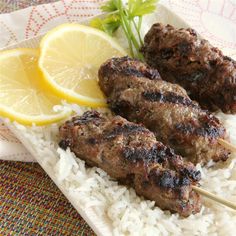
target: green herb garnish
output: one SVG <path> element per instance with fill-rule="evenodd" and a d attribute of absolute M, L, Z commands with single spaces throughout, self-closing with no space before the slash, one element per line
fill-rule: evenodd
<path fill-rule="evenodd" d="M 113 35 L 116 30 L 121 26 L 128 41 L 131 56 L 136 57 L 140 59 L 144 59 L 141 53 L 140 54 L 140 49 L 143 44 L 143 40 L 140 34 L 140 32 L 142 21 L 142 17 L 147 14 L 149 14 L 155 11 L 156 7 L 157 0 L 128 0 L 125 5 L 122 0 L 110 0 L 104 4 L 101 8 L 104 13 L 107 13 L 105 18 L 101 19 L 100 18 L 96 18 L 90 22 L 91 26 L 99 29 L 111 35 Z"/>

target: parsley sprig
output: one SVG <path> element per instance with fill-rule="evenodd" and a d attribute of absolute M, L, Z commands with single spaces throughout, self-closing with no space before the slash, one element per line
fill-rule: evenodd
<path fill-rule="evenodd" d="M 111 35 L 113 35 L 116 30 L 121 26 L 128 41 L 131 56 L 136 57 L 140 59 L 144 59 L 141 53 L 140 54 L 140 49 L 143 44 L 143 40 L 141 36 L 140 31 L 142 23 L 142 19 L 144 15 L 149 14 L 155 11 L 156 7 L 157 0 L 129 0 L 125 3 L 121 0 L 110 0 L 104 4 L 100 9 L 105 13 L 107 13 L 105 18 L 101 19 L 102 18 L 97 18 L 93 19 L 90 23 L 91 26 L 99 29 Z"/>

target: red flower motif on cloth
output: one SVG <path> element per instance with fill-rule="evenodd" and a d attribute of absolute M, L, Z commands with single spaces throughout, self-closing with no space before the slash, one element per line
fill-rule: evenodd
<path fill-rule="evenodd" d="M 26 26 L 25 33 L 25 39 L 33 37 L 54 27 L 58 25 L 62 22 L 77 22 L 82 20 L 85 18 L 93 16 L 100 13 L 99 7 L 101 3 L 105 0 L 78 0 L 66 1 L 62 0 L 60 6 L 57 1 L 57 3 L 55 3 L 33 7 L 30 13 L 28 21 Z"/>
<path fill-rule="evenodd" d="M 1 40 L 3 41 L 2 44 L 6 46 L 7 46 L 11 44 L 17 43 L 17 37 L 15 33 L 9 28 L 11 27 L 9 27 L 2 21 L 0 21 L 0 30 Z"/>

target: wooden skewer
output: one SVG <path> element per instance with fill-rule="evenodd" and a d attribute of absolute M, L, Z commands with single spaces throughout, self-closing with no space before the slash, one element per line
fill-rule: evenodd
<path fill-rule="evenodd" d="M 201 188 L 196 186 L 192 186 L 192 189 L 201 195 L 202 195 L 217 202 L 222 204 L 235 210 L 236 210 L 236 203 L 232 202 L 229 201 L 224 199 L 224 198 L 218 196 L 205 190 Z"/>
<path fill-rule="evenodd" d="M 236 210 L 236 203 L 226 200 L 223 198 L 216 195 L 201 188 L 194 185 L 192 185 L 192 189 L 196 192 L 214 201 L 224 205 L 235 210 Z M 150 169 L 154 169 L 159 167 L 160 165 L 161 164 L 156 164 Z"/>
<path fill-rule="evenodd" d="M 230 143 L 223 139 L 218 139 L 218 143 L 222 145 L 224 147 L 232 152 L 236 152 L 236 146 Z"/>
<path fill-rule="evenodd" d="M 236 210 L 236 203 L 226 200 L 223 198 L 218 196 L 203 189 L 194 185 L 192 185 L 192 189 L 196 192 L 208 198 L 217 202 L 226 206 L 235 210 Z M 160 165 L 161 164 L 156 164 L 150 169 L 154 169 L 159 167 Z"/>
<path fill-rule="evenodd" d="M 152 170 L 156 168 L 160 167 L 160 164 L 156 164 L 149 169 Z"/>

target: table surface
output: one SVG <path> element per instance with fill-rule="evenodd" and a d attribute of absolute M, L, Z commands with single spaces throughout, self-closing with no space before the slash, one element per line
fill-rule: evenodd
<path fill-rule="evenodd" d="M 54 2 L 58 1 L 56 0 L 0 0 L 0 13 L 8 13 L 17 10 L 25 8 L 31 6 L 42 4 Z"/>
<path fill-rule="evenodd" d="M 18 162 L 0 161 L 0 235 L 83 235 L 95 235 L 91 229 L 83 219 L 72 206 L 39 165 L 35 163 L 24 163 Z M 6 13 L 24 8 L 29 6 L 46 3 L 55 2 L 55 0 L 0 0 L 0 13 Z"/>

